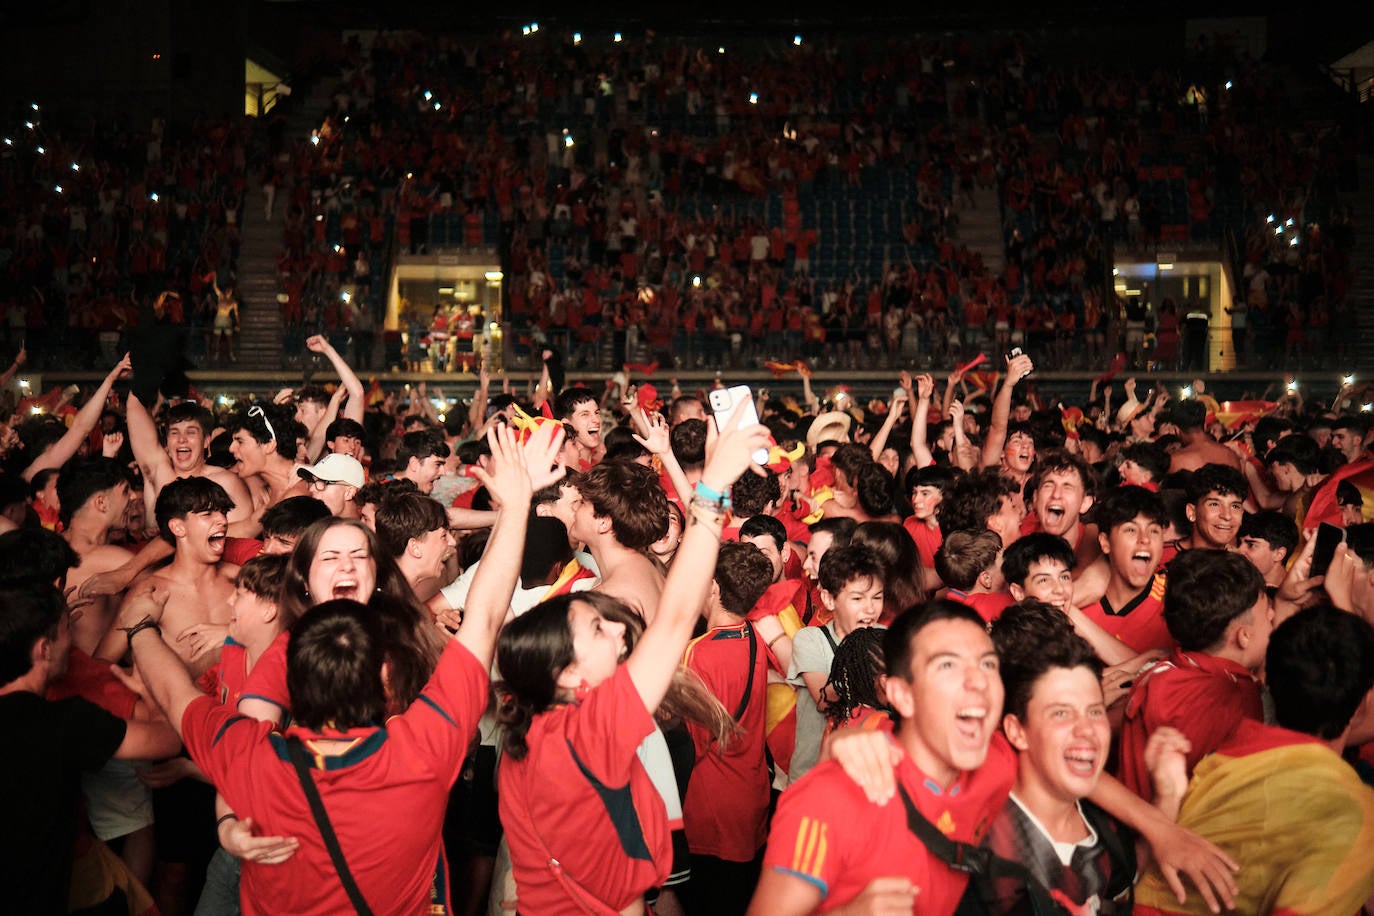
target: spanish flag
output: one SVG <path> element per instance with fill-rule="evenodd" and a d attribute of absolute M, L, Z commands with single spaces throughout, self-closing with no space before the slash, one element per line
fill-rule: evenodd
<path fill-rule="evenodd" d="M 1314 528 L 1325 522 L 1340 526 L 1340 510 L 1336 500 L 1337 488 L 1342 481 L 1349 481 L 1359 490 L 1363 498 L 1364 521 L 1374 520 L 1374 457 L 1367 456 L 1339 468 L 1323 481 L 1313 493 L 1302 523 L 1303 528 Z"/>
<path fill-rule="evenodd" d="M 1220 402 L 1215 409 L 1216 417 L 1227 429 L 1236 430 L 1254 422 L 1273 411 L 1277 405 L 1276 402 L 1264 400 L 1239 400 Z"/>
<path fill-rule="evenodd" d="M 789 772 L 796 734 L 796 688 L 786 683 L 771 683 L 767 686 L 765 720 L 766 744 L 776 766 L 783 772 Z M 802 614 L 806 605 L 806 585 L 802 580 L 785 579 L 768 587 L 747 617 L 751 622 L 768 616 L 776 615 L 787 637 L 791 638 L 803 627 Z M 787 673 L 770 649 L 768 653 L 769 665 L 776 671 L 785 677 Z"/>
<path fill-rule="evenodd" d="M 1354 770 L 1324 744 L 1295 732 L 1248 722 L 1242 724 L 1235 737 L 1197 765 L 1177 821 L 1220 847 L 1242 865 L 1234 912 L 1282 916 L 1356 914 L 1374 890 L 1374 790 L 1362 783 Z M 1209 913 L 1206 903 L 1191 888 L 1186 904 L 1180 904 L 1154 865 L 1136 886 L 1135 903 L 1136 916 Z"/>

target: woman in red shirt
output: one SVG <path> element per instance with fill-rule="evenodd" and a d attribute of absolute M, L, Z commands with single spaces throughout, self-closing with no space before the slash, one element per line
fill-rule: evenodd
<path fill-rule="evenodd" d="M 750 452 L 767 444 L 767 429 L 757 424 L 745 429 L 732 429 L 713 442 L 700 485 L 689 506 L 689 522 L 651 623 L 636 641 L 620 601 L 591 591 L 561 597 L 540 604 L 506 626 L 499 639 L 498 665 L 503 677 L 499 718 L 506 728 L 499 778 L 499 811 L 510 849 L 520 912 L 546 914 L 644 912 L 644 894 L 667 879 L 672 858 L 666 810 L 636 751 L 655 730 L 654 713 L 667 697 L 711 582 L 724 515 L 719 495 L 750 465 Z"/>

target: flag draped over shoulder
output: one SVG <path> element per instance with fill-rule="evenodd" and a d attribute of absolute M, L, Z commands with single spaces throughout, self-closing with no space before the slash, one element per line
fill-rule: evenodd
<path fill-rule="evenodd" d="M 1314 528 L 1324 522 L 1339 525 L 1340 509 L 1336 501 L 1337 488 L 1342 481 L 1348 481 L 1360 491 L 1363 499 L 1365 521 L 1374 520 L 1374 458 L 1365 457 L 1339 468 L 1320 484 L 1313 494 L 1302 522 L 1303 528 Z"/>
<path fill-rule="evenodd" d="M 767 746 L 775 762 L 784 772 L 789 769 L 796 733 L 796 688 L 786 683 L 770 683 L 766 689 L 765 726 Z M 803 627 L 802 616 L 806 606 L 806 584 L 800 580 L 785 579 L 770 586 L 747 616 L 751 622 L 775 614 L 786 635 L 790 638 Z M 769 664 L 785 677 L 786 672 L 769 649 Z"/>
<path fill-rule="evenodd" d="M 1204 759 L 1197 767 L 1182 806 L 1178 823 L 1216 844 L 1243 865 L 1235 913 L 1269 913 L 1278 916 L 1357 913 L 1374 888 L 1374 791 L 1361 783 L 1355 771 L 1321 743 L 1306 741 L 1267 747 L 1232 756 L 1226 747 Z M 1203 915 L 1209 912 L 1200 895 L 1191 892 L 1186 903 L 1180 905 L 1155 866 L 1151 867 L 1136 887 L 1136 916 L 1182 913 Z M 1264 729 L 1271 733 L 1297 737 L 1280 729 Z"/>

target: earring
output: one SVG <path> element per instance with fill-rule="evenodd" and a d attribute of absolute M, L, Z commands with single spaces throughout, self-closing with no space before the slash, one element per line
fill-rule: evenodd
<path fill-rule="evenodd" d="M 575 700 L 580 702 L 588 697 L 592 688 L 584 678 L 574 690 L 574 694 Z"/>

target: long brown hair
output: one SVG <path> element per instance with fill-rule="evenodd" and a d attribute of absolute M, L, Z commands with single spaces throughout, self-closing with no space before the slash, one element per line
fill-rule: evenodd
<path fill-rule="evenodd" d="M 593 590 L 551 598 L 504 626 L 497 645 L 497 662 L 503 680 L 496 687 L 499 699 L 497 720 L 505 729 L 503 743 L 505 752 L 515 759 L 522 759 L 528 751 L 526 736 L 535 716 L 558 704 L 557 677 L 574 659 L 573 637 L 569 624 L 572 603 L 577 600 L 592 606 L 602 618 L 625 625 L 626 658 L 632 651 L 645 626 L 641 617 L 617 599 Z M 730 714 L 693 672 L 680 666 L 664 699 L 656 712 L 658 718 L 671 717 L 691 720 L 708 729 L 722 748 L 738 735 L 738 727 Z"/>
<path fill-rule="evenodd" d="M 869 521 L 861 524 L 855 529 L 850 544 L 866 547 L 877 557 L 884 570 L 884 619 L 890 619 L 927 599 L 921 581 L 921 565 L 913 540 L 901 525 L 889 522 Z"/>
<path fill-rule="evenodd" d="M 376 572 L 376 592 L 366 602 L 369 608 L 382 617 L 389 643 L 388 656 L 390 675 L 388 697 L 391 710 L 402 710 L 415 700 L 434 669 L 445 643 L 428 609 L 418 602 L 393 559 L 383 554 L 375 534 L 360 521 L 330 516 L 313 523 L 302 532 L 289 558 L 282 587 L 279 608 L 290 619 L 298 619 L 319 601 L 308 593 L 309 572 L 322 537 L 333 528 L 344 526 L 363 532 Z"/>

